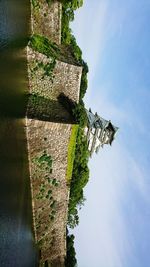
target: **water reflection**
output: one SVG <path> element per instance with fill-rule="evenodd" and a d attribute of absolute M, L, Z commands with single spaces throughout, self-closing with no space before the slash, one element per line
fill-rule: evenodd
<path fill-rule="evenodd" d="M 37 266 L 36 251 L 34 244 L 32 228 L 31 198 L 30 193 L 30 187 L 28 167 L 26 137 L 24 127 L 24 119 L 26 108 L 27 79 L 26 56 L 24 48 L 27 42 L 27 37 L 29 32 L 30 4 L 28 0 L 0 0 L 0 266 L 5 267 L 32 267 Z"/>

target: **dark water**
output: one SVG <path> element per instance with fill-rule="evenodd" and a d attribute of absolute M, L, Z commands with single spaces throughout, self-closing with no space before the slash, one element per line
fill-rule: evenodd
<path fill-rule="evenodd" d="M 37 266 L 37 252 L 34 244 L 32 224 L 31 199 L 30 192 L 30 185 L 27 155 L 27 147 L 24 123 L 24 118 L 26 109 L 27 77 L 27 67 L 24 47 L 27 43 L 27 38 L 29 34 L 30 8 L 29 0 L 0 0 L 0 267 L 30 267 Z"/>

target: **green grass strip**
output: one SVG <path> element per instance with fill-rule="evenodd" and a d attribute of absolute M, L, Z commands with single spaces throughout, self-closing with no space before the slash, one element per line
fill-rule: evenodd
<path fill-rule="evenodd" d="M 72 177 L 73 165 L 75 156 L 76 140 L 78 131 L 78 127 L 80 126 L 76 125 L 73 125 L 72 128 L 71 134 L 68 146 L 68 155 L 67 159 L 68 159 L 67 169 L 66 176 L 67 182 L 69 185 Z"/>

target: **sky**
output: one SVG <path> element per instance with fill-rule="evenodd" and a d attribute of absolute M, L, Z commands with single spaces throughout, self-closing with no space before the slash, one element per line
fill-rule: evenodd
<path fill-rule="evenodd" d="M 89 163 L 90 171 L 90 180 L 84 191 L 86 199 L 85 205 L 80 212 L 80 225 L 72 232 L 76 235 L 75 244 L 78 263 L 78 267 L 150 267 L 150 168 L 149 164 L 150 160 L 150 86 L 150 32 L 149 28 L 150 10 L 150 0 L 144 0 L 140 1 L 130 0 L 84 0 L 84 6 L 76 12 L 75 19 L 71 26 L 78 43 L 83 52 L 83 57 L 88 64 L 89 68 L 89 74 L 88 76 L 89 84 L 85 100 L 87 108 L 91 107 L 93 112 L 97 111 L 99 115 L 108 120 L 110 119 L 114 125 L 120 128 L 111 147 L 107 145 L 91 158 Z"/>

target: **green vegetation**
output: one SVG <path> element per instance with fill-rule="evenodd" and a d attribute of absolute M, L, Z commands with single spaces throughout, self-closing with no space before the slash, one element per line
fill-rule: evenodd
<path fill-rule="evenodd" d="M 75 158 L 74 163 L 72 175 L 70 190 L 69 210 L 68 215 L 68 223 L 69 227 L 73 228 L 79 223 L 78 210 L 84 203 L 85 197 L 84 199 L 83 189 L 87 183 L 89 179 L 89 172 L 88 165 L 89 153 L 88 151 L 86 138 L 84 135 L 84 129 L 81 127 L 79 127 L 76 144 Z"/>
<path fill-rule="evenodd" d="M 61 93 L 58 98 L 58 100 L 64 108 L 68 111 L 73 118 L 75 123 L 78 124 L 79 124 L 80 127 L 84 128 L 87 124 L 87 117 L 85 108 L 83 100 L 81 98 L 78 104 L 69 99 L 69 98 L 62 93 Z"/>
<path fill-rule="evenodd" d="M 87 76 L 88 70 L 89 72 L 87 64 L 83 59 L 82 56 L 82 52 L 80 48 L 77 44 L 75 37 L 73 35 L 69 25 L 72 20 L 73 22 L 74 18 L 74 12 L 75 10 L 83 5 L 83 0 L 62 0 L 62 6 L 63 4 L 62 11 L 62 42 L 68 49 L 74 58 L 75 58 L 77 64 L 78 63 L 83 68 L 82 73 L 80 91 L 80 102 L 79 104 L 83 106 L 83 102 L 81 101 L 83 98 L 86 92 L 88 84 Z"/>
<path fill-rule="evenodd" d="M 31 0 L 31 3 L 34 9 L 39 9 L 40 7 L 40 5 L 39 0 Z M 53 1 L 54 0 L 45 0 L 48 5 L 50 6 Z"/>
<path fill-rule="evenodd" d="M 65 262 L 65 267 L 77 267 L 76 252 L 75 253 L 74 242 L 74 237 L 75 239 L 74 235 L 69 235 L 67 230 L 67 252 Z"/>
<path fill-rule="evenodd" d="M 39 186 L 39 191 L 37 195 L 36 194 L 36 199 L 41 199 L 41 200 L 45 199 L 49 200 L 49 204 L 51 211 L 49 215 L 49 218 L 50 222 L 53 222 L 55 218 L 57 205 L 57 201 L 53 199 L 53 189 L 55 186 L 59 186 L 60 182 L 55 178 L 50 178 L 49 175 L 52 171 L 52 160 L 51 156 L 46 153 L 46 151 L 43 151 L 43 153 L 33 159 L 33 163 L 35 164 L 35 177 L 40 179 L 41 184 Z M 36 230 L 40 228 L 40 220 L 39 220 L 36 226 Z M 41 209 L 44 210 L 44 207 Z M 42 180 L 41 178 L 42 175 Z M 48 184 L 48 189 L 47 187 Z"/>
<path fill-rule="evenodd" d="M 87 117 L 84 104 L 83 100 L 81 99 L 78 104 L 75 104 L 73 110 L 72 109 L 73 115 L 77 123 L 79 124 L 80 128 L 84 128 L 87 124 Z"/>
<path fill-rule="evenodd" d="M 39 9 L 40 5 L 39 7 L 39 3 L 38 0 L 31 0 L 32 5 L 34 9 Z"/>
<path fill-rule="evenodd" d="M 82 64 L 82 69 L 83 67 L 82 72 L 81 80 L 80 89 L 80 100 L 84 98 L 82 97 L 84 97 L 88 86 L 88 82 L 87 75 L 89 70 L 88 67 L 87 63 L 83 61 Z"/>
<path fill-rule="evenodd" d="M 83 0 L 64 0 L 60 1 L 62 2 L 62 43 L 66 44 L 70 44 L 72 36 L 71 30 L 69 24 L 70 22 L 74 20 L 74 10 L 75 10 L 83 5 Z"/>
<path fill-rule="evenodd" d="M 73 116 L 74 116 L 75 120 L 79 125 L 76 142 L 75 156 L 74 161 L 70 186 L 70 194 L 68 214 L 68 227 L 74 228 L 79 222 L 78 209 L 83 205 L 85 200 L 83 190 L 89 179 L 89 172 L 88 165 L 89 155 L 86 137 L 85 138 L 84 132 L 84 128 L 87 124 L 87 118 L 83 100 L 83 98 L 86 92 L 88 84 L 87 76 L 88 72 L 88 66 L 84 61 L 82 57 L 82 52 L 78 45 L 77 45 L 75 37 L 73 36 L 69 25 L 70 21 L 74 21 L 74 11 L 78 8 L 83 5 L 83 0 L 62 0 L 63 5 L 62 14 L 62 42 L 68 49 L 71 54 L 79 65 L 82 66 L 82 73 L 80 89 L 80 97 L 78 105 L 69 101 L 64 101 L 66 108 L 70 109 Z M 67 256 L 65 262 L 65 266 L 68 267 L 72 266 L 73 267 L 77 266 L 77 261 L 75 255 L 76 255 L 74 247 L 74 235 L 67 235 Z"/>
<path fill-rule="evenodd" d="M 88 166 L 89 154 L 88 149 L 87 140 L 84 133 L 84 129 L 87 124 L 87 117 L 86 112 L 84 107 L 84 103 L 82 99 L 80 100 L 79 104 L 77 104 L 73 102 L 67 97 L 64 95 L 62 93 L 58 100 L 60 101 L 71 114 L 74 118 L 76 123 L 78 123 L 78 129 L 77 136 L 76 140 L 72 141 L 76 144 L 75 150 L 75 154 L 74 161 L 73 165 L 72 176 L 70 180 L 70 197 L 69 202 L 68 219 L 68 223 L 69 227 L 73 228 L 79 223 L 78 212 L 78 208 L 80 208 L 82 204 L 83 206 L 84 200 L 83 189 L 87 183 L 89 179 L 89 171 Z"/>
<path fill-rule="evenodd" d="M 30 68 L 31 73 L 32 77 L 35 73 L 37 71 L 41 69 L 43 73 L 42 75 L 42 79 L 44 79 L 45 76 L 49 76 L 50 80 L 53 82 L 54 75 L 53 74 L 54 69 L 56 64 L 56 62 L 55 58 L 52 58 L 51 62 L 47 63 L 44 64 L 42 61 L 36 60 L 34 63 L 32 68 Z"/>
<path fill-rule="evenodd" d="M 87 78 L 88 70 L 88 66 L 84 61 L 82 57 L 82 52 L 78 45 L 77 45 L 75 37 L 73 36 L 70 28 L 69 23 L 74 20 L 74 11 L 78 8 L 82 6 L 84 0 L 60 0 L 62 3 L 62 34 L 61 38 L 62 42 L 62 46 L 59 47 L 55 44 L 51 42 L 46 38 L 42 36 L 37 35 L 33 35 L 30 39 L 30 46 L 35 50 L 46 55 L 46 56 L 54 59 L 54 62 L 56 59 L 63 60 L 61 59 L 67 60 L 67 53 L 69 53 L 68 58 L 72 58 L 75 60 L 73 62 L 83 68 L 81 80 L 80 93 L 80 98 L 78 104 L 72 103 L 70 104 L 68 100 L 63 102 L 67 107 L 70 111 L 71 115 L 74 117 L 75 121 L 80 126 L 73 126 L 69 144 L 68 149 L 68 166 L 66 176 L 68 182 L 70 182 L 70 196 L 68 218 L 68 226 L 72 228 L 76 226 L 79 223 L 78 210 L 84 203 L 85 198 L 84 197 L 83 190 L 89 179 L 89 174 L 88 163 L 89 155 L 86 137 L 85 138 L 84 132 L 84 128 L 87 123 L 87 118 L 84 105 L 83 98 L 86 92 L 88 84 Z M 65 267 L 73 267 L 77 266 L 77 262 L 75 257 L 74 240 L 74 235 L 67 235 L 67 255 L 65 263 Z M 52 209 L 50 216 L 51 221 L 55 215 L 55 206 L 56 204 L 50 193 L 49 196 L 51 201 L 50 206 Z M 37 67 L 43 68 L 45 76 L 51 74 L 51 66 L 47 66 L 46 68 L 42 65 Z M 57 181 L 50 179 L 52 178 L 46 177 L 48 183 L 54 186 L 58 186 Z M 38 106 L 37 99 L 42 103 L 43 99 L 40 99 L 37 95 L 32 98 L 32 102 L 37 102 L 34 104 Z M 36 6 L 37 0 L 31 0 L 34 2 L 34 6 Z M 53 0 L 46 0 L 49 5 Z M 42 105 L 41 105 L 43 110 L 43 103 Z M 42 192 L 44 192 L 42 187 Z"/>
<path fill-rule="evenodd" d="M 72 167 L 71 170 L 72 176 L 70 180 L 70 197 L 69 204 L 68 221 L 68 225 L 72 228 L 76 226 L 79 222 L 78 213 L 78 209 L 84 202 L 83 188 L 84 188 L 87 183 L 89 178 L 89 174 L 88 163 L 89 155 L 86 137 L 85 138 L 84 132 L 84 128 L 87 123 L 87 118 L 84 106 L 84 104 L 82 98 L 79 103 L 79 104 L 74 103 L 68 99 L 68 98 L 63 95 L 62 94 L 60 99 L 59 97 L 59 101 L 64 105 L 66 109 L 71 112 L 75 119 L 76 123 L 79 123 L 78 130 L 75 135 L 76 135 L 76 141 L 74 135 L 71 139 L 70 150 L 73 146 L 75 149 L 75 153 L 73 150 L 73 158 L 72 156 L 73 168 Z"/>
<path fill-rule="evenodd" d="M 40 53 L 44 54 L 48 57 L 53 57 L 51 58 L 57 59 L 59 57 L 60 51 L 60 50 L 56 44 L 52 42 L 47 38 L 43 36 L 35 34 L 34 35 L 30 37 L 29 44 L 30 47 L 36 51 L 38 51 Z"/>
<path fill-rule="evenodd" d="M 76 145 L 74 161 L 70 186 L 70 198 L 69 202 L 68 223 L 69 227 L 73 228 L 79 223 L 78 210 L 83 204 L 85 199 L 83 193 L 83 189 L 87 183 L 89 179 L 89 172 L 88 165 L 89 155 L 86 137 L 85 138 L 84 132 L 84 128 L 87 124 L 87 117 L 83 100 L 83 98 L 86 92 L 88 84 L 87 78 L 88 68 L 87 64 L 84 61 L 82 57 L 82 52 L 78 45 L 77 45 L 75 37 L 72 34 L 72 32 L 69 26 L 70 22 L 74 20 L 74 11 L 78 8 L 82 6 L 84 0 L 61 0 L 63 6 L 62 11 L 62 42 L 68 49 L 79 65 L 83 68 L 81 80 L 80 91 L 80 98 L 78 104 L 74 103 L 68 99 L 64 95 L 59 99 L 70 112 L 74 118 L 76 123 L 80 124 L 79 125 L 76 141 Z"/>
<path fill-rule="evenodd" d="M 72 128 L 72 130 L 69 142 L 68 149 L 68 162 L 67 167 L 66 178 L 68 183 L 70 183 L 71 178 L 72 176 L 73 166 L 75 155 L 76 141 L 78 129 L 78 125 L 73 125 Z"/>
<path fill-rule="evenodd" d="M 50 155 L 47 155 L 46 151 L 44 151 L 42 155 L 38 158 L 37 159 L 38 163 L 41 165 L 45 164 L 45 162 L 51 171 L 52 168 L 52 159 Z"/>
<path fill-rule="evenodd" d="M 45 176 L 45 178 L 48 182 L 50 184 L 56 187 L 59 186 L 60 182 L 55 179 L 57 178 L 50 178 L 47 176 Z"/>
<path fill-rule="evenodd" d="M 50 174 L 52 171 L 52 160 L 51 156 L 46 153 L 46 152 L 45 150 L 42 154 L 42 155 L 39 156 L 34 158 L 33 161 L 33 163 L 35 163 L 38 169 L 42 171 L 46 171 L 47 173 L 47 170 Z"/>
<path fill-rule="evenodd" d="M 62 123 L 60 122 L 73 123 L 74 121 L 74 120 L 72 116 L 68 113 L 66 111 L 64 107 L 56 100 L 50 99 L 45 96 L 40 96 L 37 91 L 37 93 L 31 94 L 28 95 L 28 117 L 33 119 L 37 118 L 36 119 L 47 121 L 51 121 Z M 44 136 L 44 141 L 48 140 L 45 137 Z M 66 114 L 66 116 L 62 115 L 65 114 Z"/>

